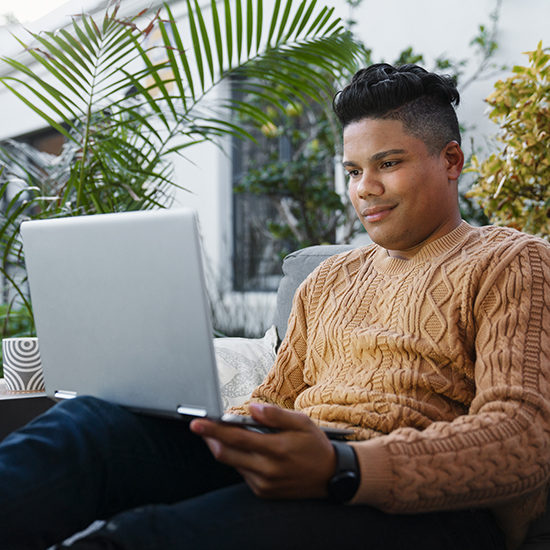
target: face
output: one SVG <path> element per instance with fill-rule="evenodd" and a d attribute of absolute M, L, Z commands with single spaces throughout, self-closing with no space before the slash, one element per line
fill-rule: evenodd
<path fill-rule="evenodd" d="M 406 259 L 412 258 L 420 248 L 454 230 L 461 222 L 458 200 L 457 182 L 464 160 L 463 154 L 457 142 L 450 142 L 437 156 L 431 155 L 423 141 L 404 132 L 402 121 L 364 119 L 347 126 L 344 131 L 344 153 L 343 164 L 349 175 L 349 194 L 355 209 L 370 238 L 376 243 L 387 249 L 390 256 Z"/>

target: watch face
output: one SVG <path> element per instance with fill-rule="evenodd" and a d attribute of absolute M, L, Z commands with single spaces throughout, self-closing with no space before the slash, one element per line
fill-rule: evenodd
<path fill-rule="evenodd" d="M 335 442 L 331 442 L 335 452 L 336 462 L 336 467 L 335 474 L 329 482 L 327 488 L 328 498 L 336 502 L 346 502 L 352 499 L 358 490 L 360 483 L 360 471 L 355 451 L 352 446 L 345 443 Z"/>
<path fill-rule="evenodd" d="M 328 484 L 328 495 L 330 499 L 339 502 L 345 502 L 351 500 L 357 491 L 360 481 L 356 473 L 352 471 L 345 471 L 334 476 Z"/>

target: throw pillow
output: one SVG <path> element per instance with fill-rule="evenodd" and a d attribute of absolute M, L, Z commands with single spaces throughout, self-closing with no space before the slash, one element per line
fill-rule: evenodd
<path fill-rule="evenodd" d="M 249 398 L 253 390 L 262 382 L 273 363 L 276 355 L 277 337 L 276 327 L 272 326 L 266 333 L 263 338 L 258 339 L 238 338 L 220 338 L 214 339 L 214 344 L 222 399 L 224 408 L 239 405 Z"/>

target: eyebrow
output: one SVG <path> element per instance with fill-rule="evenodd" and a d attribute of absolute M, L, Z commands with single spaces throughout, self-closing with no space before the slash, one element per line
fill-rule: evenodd
<path fill-rule="evenodd" d="M 384 159 L 389 156 L 406 153 L 406 149 L 390 149 L 392 150 L 382 151 L 373 155 L 369 160 L 372 162 L 376 162 Z M 345 167 L 352 167 L 358 165 L 352 161 L 345 161 L 341 164 Z"/>
<path fill-rule="evenodd" d="M 378 161 L 383 159 L 389 156 L 398 154 L 402 154 L 406 153 L 406 150 L 402 149 L 393 149 L 385 151 L 384 151 L 377 153 L 372 156 L 370 160 L 373 161 Z"/>

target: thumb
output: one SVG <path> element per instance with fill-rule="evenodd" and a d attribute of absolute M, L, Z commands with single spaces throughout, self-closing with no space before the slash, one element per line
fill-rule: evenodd
<path fill-rule="evenodd" d="M 254 403 L 249 404 L 250 415 L 257 421 L 271 428 L 277 428 L 281 430 L 293 430 L 300 431 L 307 430 L 314 423 L 303 413 L 285 409 L 272 405 Z"/>

